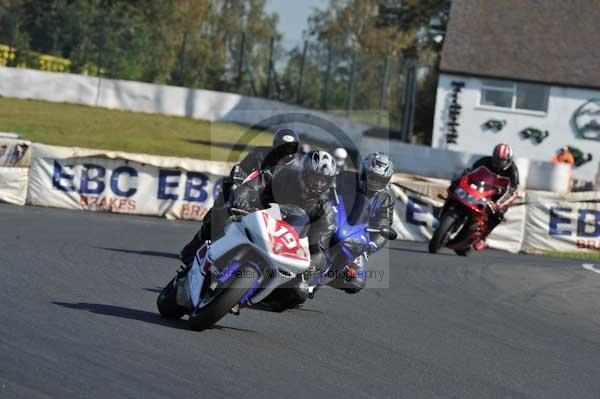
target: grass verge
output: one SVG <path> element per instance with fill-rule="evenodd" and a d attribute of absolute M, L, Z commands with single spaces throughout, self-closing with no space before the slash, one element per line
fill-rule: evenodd
<path fill-rule="evenodd" d="M 4 131 L 20 133 L 25 139 L 41 143 L 64 146 L 72 146 L 141 153 L 202 159 L 225 160 L 230 156 L 239 157 L 245 153 L 247 148 L 237 143 L 248 128 L 237 124 L 221 122 L 211 122 L 186 118 L 117 110 L 61 103 L 54 103 L 41 101 L 0 98 L 0 131 Z M 271 145 L 271 133 L 261 133 L 252 141 L 252 145 Z"/>
<path fill-rule="evenodd" d="M 541 254 L 543 255 L 556 257 L 570 259 L 581 260 L 600 261 L 600 252 L 584 253 L 586 252 L 574 252 L 552 251 L 546 251 Z"/>

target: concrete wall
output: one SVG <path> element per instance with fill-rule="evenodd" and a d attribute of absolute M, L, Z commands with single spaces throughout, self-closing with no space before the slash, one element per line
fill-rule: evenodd
<path fill-rule="evenodd" d="M 212 121 L 227 121 L 251 126 L 257 124 L 277 125 L 285 123 L 298 129 L 301 134 L 323 141 L 328 141 L 336 144 L 344 141 L 339 137 L 334 137 L 332 125 L 358 146 L 363 132 L 368 129 L 368 125 L 326 113 L 274 101 L 228 93 L 138 82 L 107 79 L 80 75 L 0 67 L 0 96 L 78 104 L 124 110 L 194 118 Z"/>
<path fill-rule="evenodd" d="M 574 128 L 571 123 L 571 119 L 576 109 L 591 99 L 600 98 L 600 91 L 561 87 L 550 87 L 548 110 L 546 113 L 516 110 L 507 110 L 479 105 L 481 84 L 481 79 L 454 75 L 442 74 L 438 86 L 432 146 L 436 148 L 487 154 L 499 142 L 506 142 L 513 146 L 516 156 L 526 157 L 540 161 L 549 161 L 560 147 L 567 145 L 572 145 L 594 156 L 593 160 L 574 170 L 574 177 L 592 181 L 598 169 L 600 154 L 600 141 L 580 139 L 576 137 Z M 465 85 L 458 97 L 458 102 L 462 107 L 458 122 L 458 144 L 445 144 L 446 128 L 452 81 L 464 81 Z M 541 144 L 535 144 L 530 140 L 521 138 L 519 132 L 528 127 L 533 127 L 549 131 L 550 135 Z M 483 129 L 483 125 L 488 119 L 505 119 L 507 123 L 501 131 L 494 133 Z"/>
<path fill-rule="evenodd" d="M 212 121 L 227 121 L 250 125 L 258 124 L 277 125 L 284 123 L 293 126 L 306 136 L 350 148 L 354 146 L 364 154 L 375 151 L 384 151 L 390 153 L 398 171 L 424 176 L 444 178 L 453 178 L 482 154 L 488 153 L 495 142 L 501 140 L 515 142 L 516 134 L 513 129 L 514 120 L 500 134 L 481 133 L 480 125 L 492 115 L 488 110 L 475 118 L 474 111 L 465 110 L 478 92 L 474 83 L 470 81 L 461 96 L 465 112 L 461 115 L 459 145 L 448 149 L 467 151 L 463 153 L 367 137 L 363 137 L 363 133 L 369 126 L 349 119 L 268 100 L 228 93 L 127 81 L 104 79 L 80 75 L 46 72 L 23 69 L 0 68 L 0 96 L 70 103 L 124 110 L 195 118 Z M 564 167 L 554 167 L 546 163 L 532 163 L 523 158 L 519 163 L 523 181 L 529 189 L 556 191 L 564 191 L 567 186 Z M 441 131 L 439 111 L 445 98 L 451 77 L 443 76 L 440 82 L 434 142 L 440 143 Z M 529 155 L 527 149 L 516 148 L 518 156 Z M 545 155 L 542 160 L 550 157 Z"/>

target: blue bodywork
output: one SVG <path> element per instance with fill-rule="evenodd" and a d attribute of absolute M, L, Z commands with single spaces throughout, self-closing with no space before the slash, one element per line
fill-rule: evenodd
<path fill-rule="evenodd" d="M 367 251 L 371 239 L 368 231 L 371 205 L 368 200 L 358 201 L 351 210 L 352 216 L 348 213 L 342 197 L 338 196 L 336 201 L 332 203 L 336 216 L 337 229 L 333 236 L 330 249 L 327 254 L 328 265 L 315 276 L 310 285 L 317 287 L 321 285 L 323 280 L 334 267 L 339 268 L 350 264 Z M 221 274 L 217 277 L 220 282 L 224 284 L 229 280 L 241 266 L 239 262 L 232 262 L 223 269 Z M 240 301 L 240 305 L 246 303 L 260 287 L 262 282 L 257 280 L 249 289 Z M 366 281 L 366 258 L 358 264 L 359 268 L 357 278 Z M 260 273 L 261 269 L 258 265 L 251 262 L 251 266 Z"/>
<path fill-rule="evenodd" d="M 336 215 L 336 221 L 337 229 L 333 237 L 330 250 L 328 253 L 328 258 L 330 262 L 326 268 L 317 275 L 311 285 L 320 285 L 322 280 L 331 270 L 334 266 L 333 262 L 335 259 L 338 266 L 342 265 L 344 266 L 353 262 L 357 258 L 366 252 L 370 241 L 370 236 L 368 230 L 369 214 L 362 209 L 358 209 L 360 214 L 356 220 L 351 221 L 342 197 L 337 197 L 340 199 L 332 204 Z M 359 279 L 366 280 L 366 274 L 365 272 L 366 262 L 363 262 L 357 276 Z M 361 206 L 356 204 L 359 208 L 368 207 L 368 202 Z M 339 256 L 344 256 L 341 262 Z"/>

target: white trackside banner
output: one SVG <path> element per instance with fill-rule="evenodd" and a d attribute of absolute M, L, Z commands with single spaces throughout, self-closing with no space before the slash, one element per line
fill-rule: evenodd
<path fill-rule="evenodd" d="M 5 138 L 0 138 L 0 202 L 5 202 L 20 205 L 24 205 L 26 201 L 28 182 L 28 172 L 31 159 L 30 142 L 25 140 Z"/>
<path fill-rule="evenodd" d="M 29 203 L 37 205 L 85 210 L 163 216 L 170 218 L 201 219 L 212 206 L 215 193 L 215 184 L 220 178 L 214 171 L 223 172 L 223 164 L 204 161 L 179 161 L 174 158 L 107 153 L 106 154 L 81 151 L 68 152 L 66 148 L 43 146 L 41 150 L 36 152 L 30 172 Z"/>
<path fill-rule="evenodd" d="M 523 243 L 523 250 L 527 252 L 561 251 L 568 252 L 597 252 L 600 247 L 600 192 L 574 193 L 561 195 L 552 193 L 538 192 L 530 192 L 528 195 L 527 220 Z"/>
<path fill-rule="evenodd" d="M 398 238 L 402 240 L 427 242 L 431 237 L 434 229 L 438 222 L 436 216 L 443 205 L 443 201 L 438 199 L 434 199 L 424 195 L 404 189 L 394 184 L 390 184 L 392 194 L 396 197 L 395 212 L 393 227 L 398 233 Z"/>
<path fill-rule="evenodd" d="M 5 167 L 0 167 L 0 202 L 5 202 L 18 205 L 25 205 L 27 196 L 28 176 L 29 168 Z"/>
<path fill-rule="evenodd" d="M 3 140 L 0 145 L 0 200 L 23 205 L 27 196 L 27 202 L 36 205 L 93 211 L 102 211 L 200 220 L 212 206 L 218 190 L 221 176 L 227 175 L 232 166 L 226 163 L 77 148 L 51 146 L 20 141 Z M 506 220 L 493 231 L 487 241 L 491 247 L 512 252 L 530 252 L 563 251 L 567 252 L 598 251 L 600 247 L 600 192 L 575 193 L 563 194 L 529 191 L 506 212 Z M 438 218 L 444 202 L 448 181 L 402 176 L 398 174 L 392 179 L 391 190 L 396 199 L 393 226 L 401 240 L 428 242 L 439 223 Z"/>

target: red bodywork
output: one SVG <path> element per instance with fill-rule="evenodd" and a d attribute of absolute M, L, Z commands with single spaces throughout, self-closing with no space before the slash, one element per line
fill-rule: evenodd
<path fill-rule="evenodd" d="M 490 213 L 490 206 L 494 205 L 494 201 L 506 192 L 510 185 L 510 179 L 496 174 L 482 166 L 465 174 L 451 185 L 448 190 L 448 198 L 445 209 L 450 201 L 461 204 L 464 211 L 470 212 L 473 223 L 476 227 L 471 232 L 458 242 L 452 242 L 448 243 L 448 247 L 454 249 L 464 249 L 468 248 L 482 237 L 486 236 L 488 227 L 487 223 Z"/>
<path fill-rule="evenodd" d="M 300 238 L 294 227 L 282 220 L 277 220 L 265 212 L 263 214 L 263 220 L 269 236 L 270 243 L 272 243 L 271 251 L 275 254 L 293 259 L 302 260 L 309 260 L 309 256 L 302 247 Z"/>

